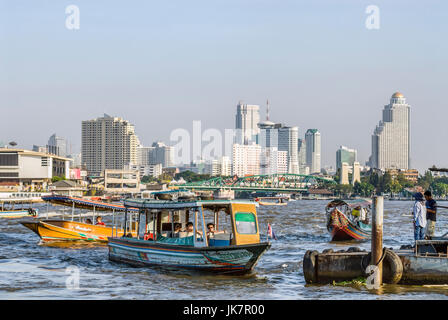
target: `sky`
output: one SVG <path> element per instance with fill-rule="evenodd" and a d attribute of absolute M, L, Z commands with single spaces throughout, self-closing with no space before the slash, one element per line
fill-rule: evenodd
<path fill-rule="evenodd" d="M 411 164 L 421 172 L 431 166 L 448 167 L 447 129 L 448 111 L 446 100 L 448 65 L 448 1 L 441 1 L 283 0 L 197 0 L 183 1 L 27 0 L 0 0 L 0 109 L 1 115 L 0 142 L 16 141 L 19 147 L 31 148 L 33 144 L 45 145 L 53 133 L 68 139 L 74 152 L 80 152 L 81 134 L 81 121 L 101 117 L 103 113 L 124 118 L 133 124 L 142 143 L 148 145 L 157 140 L 168 142 L 173 129 L 183 128 L 191 132 L 193 120 L 201 120 L 202 129 L 213 128 L 221 130 L 234 127 L 236 108 L 239 101 L 260 105 L 264 119 L 266 99 L 270 100 L 270 120 L 299 127 L 299 136 L 304 137 L 307 128 L 318 128 L 322 136 L 322 164 L 335 166 L 336 150 L 342 145 L 358 150 L 358 160 L 363 164 L 371 154 L 371 136 L 382 115 L 382 110 L 394 92 L 402 92 L 411 106 Z M 65 10 L 68 5 L 76 5 L 80 11 L 78 31 L 66 28 L 67 14 Z M 366 21 L 371 14 L 365 11 L 370 4 L 379 8 L 379 29 L 366 29 Z"/>

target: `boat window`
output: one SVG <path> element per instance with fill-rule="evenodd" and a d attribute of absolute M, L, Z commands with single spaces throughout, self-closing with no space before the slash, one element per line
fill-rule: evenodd
<path fill-rule="evenodd" d="M 256 219 L 254 214 L 252 213 L 239 212 L 235 214 L 235 219 L 237 232 L 240 234 L 256 234 L 257 232 Z"/>

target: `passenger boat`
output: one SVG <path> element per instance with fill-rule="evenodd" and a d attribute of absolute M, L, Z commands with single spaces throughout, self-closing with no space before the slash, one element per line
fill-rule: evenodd
<path fill-rule="evenodd" d="M 134 207 L 139 209 L 138 221 L 139 229 L 136 237 L 109 237 L 109 260 L 137 266 L 154 266 L 222 273 L 242 274 L 251 272 L 264 252 L 270 248 L 270 242 L 261 242 L 256 210 L 256 203 L 251 201 L 223 200 L 165 201 L 155 200 L 131 199 L 124 202 L 125 207 Z M 174 231 L 176 222 L 184 229 L 191 218 L 191 230 L 177 233 Z M 213 222 L 218 231 L 214 233 L 206 231 L 206 222 Z"/>
<path fill-rule="evenodd" d="M 33 217 L 37 217 L 38 213 L 38 210 L 31 207 L 26 208 L 23 206 L 27 203 L 31 205 L 32 201 L 28 199 L 0 199 L 0 218 L 14 218 Z"/>
<path fill-rule="evenodd" d="M 94 200 L 87 198 L 74 197 L 70 196 L 60 195 L 55 194 L 48 196 L 43 196 L 42 199 L 47 202 L 55 204 L 67 206 L 76 208 L 89 209 L 94 209 L 97 211 L 113 211 L 117 212 L 124 211 L 125 207 L 121 204 L 114 204 L 96 200 Z M 129 211 L 137 212 L 137 210 L 130 208 Z"/>
<path fill-rule="evenodd" d="M 47 220 L 33 221 L 21 221 L 20 223 L 37 234 L 43 242 L 56 241 L 90 241 L 107 242 L 109 236 L 123 236 L 123 229 L 98 225 L 74 221 L 55 219 L 54 220 L 46 219 Z M 135 235 L 135 231 L 130 231 Z"/>
<path fill-rule="evenodd" d="M 370 239 L 371 235 L 371 226 L 369 223 L 368 215 L 371 209 L 371 201 L 362 199 L 348 203 L 342 200 L 333 200 L 326 206 L 327 222 L 327 229 L 331 235 L 331 241 L 360 240 Z"/>
<path fill-rule="evenodd" d="M 286 197 L 259 197 L 255 198 L 255 201 L 259 203 L 259 205 L 264 206 L 286 206 L 288 203 L 288 198 Z"/>

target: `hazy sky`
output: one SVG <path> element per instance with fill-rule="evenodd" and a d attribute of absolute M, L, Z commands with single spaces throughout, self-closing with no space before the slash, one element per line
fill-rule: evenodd
<path fill-rule="evenodd" d="M 411 106 L 412 166 L 421 170 L 433 165 L 448 167 L 448 128 L 447 88 L 448 82 L 448 1 L 360 1 L 356 0 L 300 1 L 234 0 L 174 1 L 0 0 L 0 99 L 1 113 L 0 142 L 18 141 L 20 147 L 31 148 L 32 144 L 45 145 L 50 135 L 56 133 L 72 142 L 74 151 L 79 151 L 81 138 L 81 121 L 98 117 L 104 113 L 125 118 L 135 125 L 136 131 L 144 145 L 150 145 L 155 140 L 161 139 L 167 142 L 172 129 L 183 128 L 192 131 L 192 120 L 202 120 L 202 128 L 234 128 L 236 106 L 239 100 L 261 106 L 263 119 L 267 97 L 271 104 L 271 120 L 298 126 L 301 138 L 308 128 L 318 128 L 322 135 L 322 165 L 335 165 L 335 151 L 341 144 L 356 149 L 363 164 L 370 156 L 372 132 L 381 118 L 382 109 L 396 90 L 402 92 Z M 380 30 L 368 30 L 365 26 L 367 5 L 377 5 L 380 10 Z M 66 29 L 66 7 L 73 4 L 80 8 L 80 30 Z"/>

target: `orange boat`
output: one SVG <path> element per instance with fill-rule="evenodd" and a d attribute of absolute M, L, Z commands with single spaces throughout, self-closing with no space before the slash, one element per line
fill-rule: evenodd
<path fill-rule="evenodd" d="M 24 226 L 36 233 L 44 242 L 53 241 L 92 241 L 107 242 L 109 236 L 123 236 L 123 229 L 119 229 L 114 227 L 109 227 L 98 225 L 94 225 L 80 222 L 55 219 L 56 220 L 25 221 L 19 222 Z M 136 231 L 131 231 L 132 235 L 136 235 Z M 133 230 L 136 230 L 136 223 L 134 223 Z"/>

